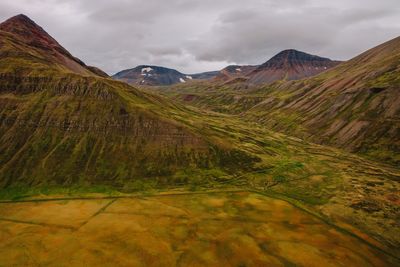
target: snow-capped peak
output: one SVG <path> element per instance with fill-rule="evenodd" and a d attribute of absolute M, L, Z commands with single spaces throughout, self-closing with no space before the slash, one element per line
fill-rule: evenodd
<path fill-rule="evenodd" d="M 146 68 L 142 68 L 141 70 L 142 74 L 144 72 L 149 72 L 154 70 L 150 67 L 144 67 Z"/>

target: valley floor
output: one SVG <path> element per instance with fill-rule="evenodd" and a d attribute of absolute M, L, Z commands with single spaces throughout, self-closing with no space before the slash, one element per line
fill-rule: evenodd
<path fill-rule="evenodd" d="M 172 191 L 152 195 L 96 196 L 76 198 L 66 198 L 61 196 L 13 201 L 4 201 L 0 203 L 0 261 L 2 266 L 160 266 L 393 266 L 399 264 L 398 260 L 384 252 L 381 245 L 364 234 L 363 238 L 351 231 L 327 222 L 308 211 L 281 199 L 277 199 L 254 191 L 231 190 L 210 192 L 188 192 Z"/>

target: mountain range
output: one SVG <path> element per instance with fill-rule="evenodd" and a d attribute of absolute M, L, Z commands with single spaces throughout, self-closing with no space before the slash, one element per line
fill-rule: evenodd
<path fill-rule="evenodd" d="M 187 75 L 176 70 L 157 66 L 141 65 L 134 68 L 121 71 L 112 76 L 115 79 L 126 82 L 133 85 L 161 86 L 182 83 L 193 80 L 210 80 L 214 82 L 230 83 L 234 83 L 238 81 L 246 81 L 252 84 L 261 84 L 270 83 L 279 80 L 295 80 L 300 79 L 318 74 L 339 64 L 341 61 L 333 61 L 329 59 L 316 56 L 292 49 L 288 49 L 279 53 L 261 65 L 230 65 L 219 71 L 212 71 L 203 73 Z"/>
<path fill-rule="evenodd" d="M 112 76 L 114 79 L 122 81 L 132 85 L 151 86 L 165 86 L 180 83 L 185 83 L 190 81 L 194 79 L 197 80 L 201 80 L 210 79 L 216 76 L 218 73 L 217 71 L 213 71 L 207 72 L 188 75 L 189 74 L 184 74 L 174 69 L 167 68 L 158 66 L 146 65 L 141 65 L 134 68 L 121 71 Z"/>
<path fill-rule="evenodd" d="M 200 84 L 184 87 L 172 87 L 161 92 L 185 103 L 205 109 L 232 114 L 238 114 L 243 117 L 263 124 L 274 130 L 298 136 L 317 143 L 334 145 L 353 152 L 359 152 L 370 157 L 395 164 L 399 163 L 400 142 L 399 125 L 400 112 L 399 105 L 399 76 L 400 37 L 398 37 L 365 52 L 348 61 L 340 63 L 322 59 L 313 61 L 314 66 L 320 66 L 314 71 L 325 70 L 321 73 L 301 80 L 291 79 L 285 82 L 279 79 L 274 82 L 274 73 L 280 73 L 270 71 L 275 62 L 288 62 L 282 59 L 282 55 L 269 61 L 265 65 L 268 71 L 264 72 L 259 68 L 249 73 L 250 78 L 245 80 L 237 80 L 228 86 L 223 84 Z M 272 79 L 259 85 L 257 79 L 262 79 L 262 73 Z M 252 79 L 256 79 L 256 84 L 248 84 Z M 326 70 L 324 65 L 331 64 L 331 68 Z M 292 64 L 289 59 L 289 63 L 277 66 L 284 67 L 288 64 Z M 271 72 L 271 76 L 266 75 Z"/>
<path fill-rule="evenodd" d="M 220 71 L 187 75 L 171 69 L 144 65 L 109 76 L 99 68 L 88 66 L 65 49 L 43 29 L 25 15 L 17 15 L 0 24 L 0 193 L 6 190 L 9 194 L 20 188 L 86 187 L 108 186 L 119 192 L 153 192 L 157 190 L 175 190 L 174 195 L 181 191 L 212 190 L 254 191 L 293 203 L 337 230 L 351 232 L 353 237 L 390 256 L 396 263 L 400 245 L 398 214 L 400 182 L 400 36 L 344 62 L 339 62 L 293 50 L 285 50 L 259 66 L 229 66 Z M 211 198 L 204 198 L 216 207 L 232 209 Z M 225 211 L 216 217 L 226 219 Z"/>

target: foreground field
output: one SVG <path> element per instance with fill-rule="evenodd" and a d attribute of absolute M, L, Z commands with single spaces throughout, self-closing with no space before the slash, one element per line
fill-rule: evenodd
<path fill-rule="evenodd" d="M 0 203 L 0 266 L 189 266 L 392 266 L 399 263 L 379 249 L 379 244 L 372 244 L 334 226 L 327 224 L 316 217 L 284 201 L 249 192 L 221 192 L 223 193 L 181 194 L 170 194 L 147 196 L 111 198 L 32 201 Z"/>

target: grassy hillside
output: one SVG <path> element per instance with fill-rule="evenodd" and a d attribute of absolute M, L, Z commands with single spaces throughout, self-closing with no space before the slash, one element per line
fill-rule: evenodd
<path fill-rule="evenodd" d="M 400 37 L 388 42 L 370 50 L 330 71 L 310 79 L 298 82 L 276 85 L 263 101 L 246 112 L 245 117 L 250 118 L 265 124 L 276 130 L 294 133 L 298 135 L 320 143 L 330 144 L 350 150 L 362 153 L 372 158 L 391 162 L 395 164 L 400 163 L 400 43 Z"/>
<path fill-rule="evenodd" d="M 163 98 L 148 94 L 120 82 L 98 76 L 77 59 L 74 58 L 41 28 L 24 16 L 17 16 L 0 25 L 0 148 L 2 152 L 0 156 L 0 187 L 8 187 L 18 185 L 36 186 L 41 185 L 105 184 L 122 187 L 135 180 L 153 177 L 161 180 L 183 169 L 209 169 L 218 168 L 232 172 L 238 169 L 251 169 L 255 162 L 260 161 L 257 157 L 239 150 L 228 143 L 222 143 L 204 134 L 198 129 L 183 121 L 174 118 L 174 114 L 185 113 L 185 108 L 170 103 Z M 243 165 L 232 164 L 240 159 Z"/>

